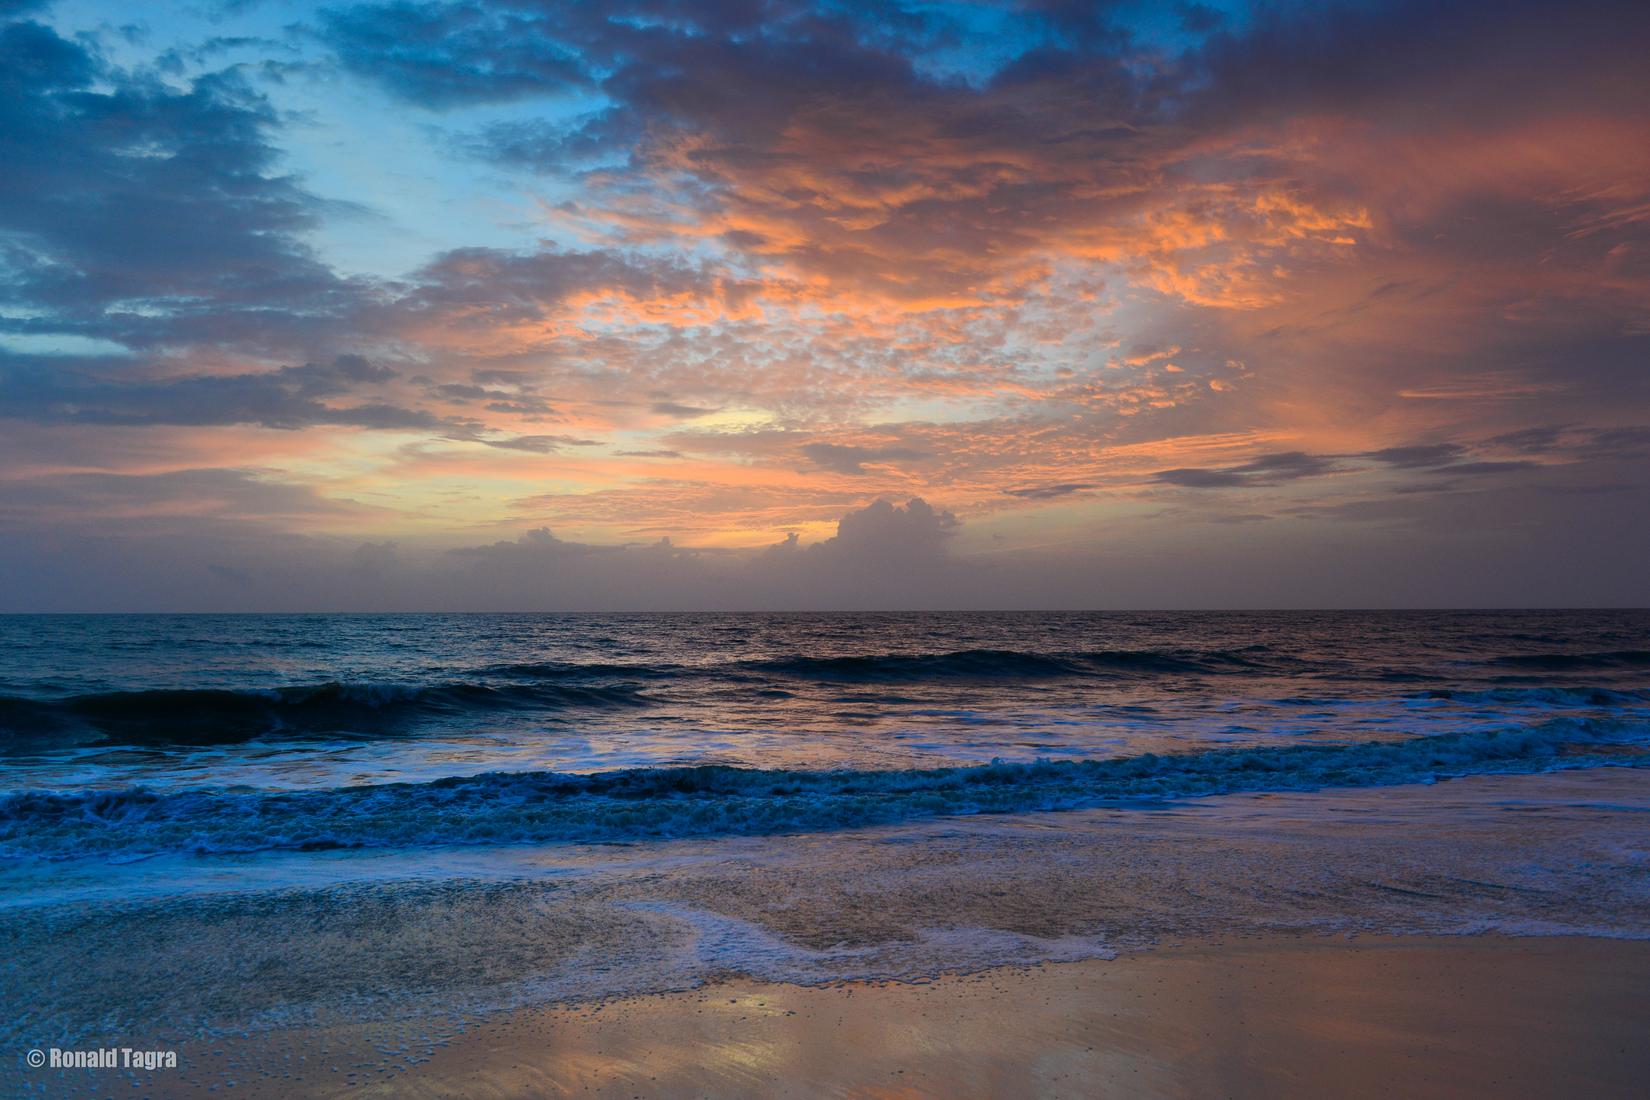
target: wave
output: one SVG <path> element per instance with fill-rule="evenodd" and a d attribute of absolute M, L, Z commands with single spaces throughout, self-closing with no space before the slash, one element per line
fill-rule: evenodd
<path fill-rule="evenodd" d="M 1549 671 L 1576 671 L 1650 668 L 1650 650 L 1614 650 L 1605 651 L 1573 653 L 1523 654 L 1507 655 L 1496 658 L 1493 663 L 1504 666 Z"/>
<path fill-rule="evenodd" d="M 592 662 L 588 663 L 544 661 L 490 665 L 480 671 L 489 675 L 522 680 L 543 681 L 625 679 L 669 679 L 682 675 L 686 669 L 679 664 L 629 664 L 605 662 Z"/>
<path fill-rule="evenodd" d="M 1186 647 L 1049 652 L 981 648 L 935 653 L 832 656 L 795 656 L 741 662 L 737 667 L 746 672 L 785 677 L 852 682 L 879 682 L 959 679 L 1025 679 L 1075 677 L 1143 677 L 1166 675 L 1308 674 L 1320 679 L 1327 673 L 1303 655 L 1284 653 L 1260 644 L 1233 648 L 1202 649 Z M 1583 672 L 1650 668 L 1650 651 L 1627 649 L 1578 653 L 1510 654 L 1488 659 L 1490 665 L 1545 672 Z M 1397 683 L 1434 681 L 1442 678 L 1435 672 L 1407 669 L 1383 668 L 1376 670 L 1335 669 L 1331 675 Z M 664 674 L 686 671 L 676 667 Z"/>
<path fill-rule="evenodd" d="M 1256 669 L 1258 646 L 1243 650 L 1118 650 L 1064 653 L 979 649 L 940 653 L 784 658 L 698 664 L 536 661 L 500 663 L 464 670 L 469 679 L 430 683 L 331 682 L 283 687 L 156 688 L 53 696 L 0 694 L 0 741 L 79 733 L 132 743 L 217 744 L 282 733 L 392 733 L 422 717 L 522 708 L 549 709 L 637 707 L 655 701 L 642 693 L 643 685 L 711 681 L 761 683 L 770 697 L 787 697 L 772 681 L 785 679 L 861 683 L 1022 679 L 1234 672 Z"/>
<path fill-rule="evenodd" d="M 1264 645 L 1225 650 L 1161 649 L 1084 651 L 1060 653 L 991 649 L 974 649 L 940 653 L 863 655 L 824 657 L 799 656 L 742 662 L 741 667 L 747 671 L 800 678 L 862 682 L 911 681 L 940 679 L 1045 678 L 1100 675 L 1248 672 L 1263 666 Z"/>
<path fill-rule="evenodd" d="M 650 701 L 635 688 L 628 685 L 488 684 L 460 681 L 429 685 L 336 682 L 261 690 L 203 689 L 164 689 L 83 694 L 51 699 L 0 696 L 0 733 L 23 738 L 85 731 L 124 743 L 229 743 L 278 733 L 386 733 L 422 718 L 466 712 L 524 708 L 637 707 Z"/>
<path fill-rule="evenodd" d="M 617 842 L 710 835 L 757 834 L 856 828 L 935 816 L 1063 810 L 1124 800 L 1180 798 L 1244 792 L 1421 783 L 1466 775 L 1524 773 L 1576 767 L 1650 765 L 1643 724 L 1591 719 L 1559 719 L 1528 727 L 1446 734 L 1389 742 L 1214 750 L 1184 754 L 886 771 L 763 770 L 716 766 L 637 769 L 585 775 L 539 772 L 493 773 L 430 782 L 282 792 L 213 788 L 166 792 L 143 788 L 70 792 L 28 791 L 0 796 L 0 856 L 58 859 L 90 856 L 133 858 L 165 852 L 244 853 L 271 850 L 563 842 Z"/>
<path fill-rule="evenodd" d="M 1498 687 L 1483 689 L 1454 688 L 1429 690 L 1414 698 L 1467 704 L 1554 707 L 1612 707 L 1637 705 L 1650 701 L 1650 692 L 1596 687 L 1531 686 L 1527 687 Z"/>

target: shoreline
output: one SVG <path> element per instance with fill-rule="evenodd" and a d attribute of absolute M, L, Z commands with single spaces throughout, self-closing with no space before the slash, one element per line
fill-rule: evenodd
<path fill-rule="evenodd" d="M 763 982 L 733 973 L 694 990 L 525 1008 L 468 1020 L 412 1016 L 385 1023 L 267 1031 L 183 1046 L 177 1071 L 21 1071 L 18 1087 L 63 1094 L 286 1097 L 745 1096 L 950 1096 L 1516 1097 L 1640 1095 L 1650 1067 L 1650 940 L 1484 936 L 1267 936 L 1164 946 L 1115 958 L 997 968 L 917 982 L 853 981 L 814 985 Z"/>

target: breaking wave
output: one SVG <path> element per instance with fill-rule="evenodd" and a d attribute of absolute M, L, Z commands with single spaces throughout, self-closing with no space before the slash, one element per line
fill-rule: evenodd
<path fill-rule="evenodd" d="M 333 682 L 262 690 L 168 689 L 83 694 L 51 699 L 0 696 L 0 734 L 24 737 L 83 731 L 128 743 L 228 743 L 281 733 L 309 734 L 361 732 L 380 734 L 417 718 L 490 710 L 637 707 L 649 702 L 634 686 L 542 683 L 497 685 L 460 681 L 429 685 Z"/>
<path fill-rule="evenodd" d="M 848 829 L 936 816 L 1062 810 L 1126 800 L 1183 798 L 1242 792 L 1421 783 L 1468 775 L 1538 772 L 1573 767 L 1650 765 L 1643 724 L 1571 717 L 1520 728 L 1452 733 L 1399 741 L 1217 750 L 1185 754 L 887 771 L 764 770 L 717 766 L 632 769 L 587 775 L 534 772 L 491 773 L 416 784 L 392 784 L 288 792 L 211 788 L 164 792 L 141 788 L 71 792 L 27 791 L 0 796 L 0 856 L 58 859 L 86 856 L 134 858 L 166 852 L 239 853 L 273 850 L 563 842 L 616 842 L 679 837 Z"/>

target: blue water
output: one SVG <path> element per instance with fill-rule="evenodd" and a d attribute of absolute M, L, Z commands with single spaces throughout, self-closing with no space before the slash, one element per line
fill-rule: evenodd
<path fill-rule="evenodd" d="M 853 828 L 938 815 L 1057 810 L 1111 801 L 1424 782 L 1452 776 L 1650 764 L 1650 612 L 993 614 L 26 616 L 0 617 L 0 858 L 126 860 L 159 854 L 599 841 Z"/>

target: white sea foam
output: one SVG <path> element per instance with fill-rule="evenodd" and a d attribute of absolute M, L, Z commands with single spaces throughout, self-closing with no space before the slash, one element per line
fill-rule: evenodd
<path fill-rule="evenodd" d="M 1276 932 L 1650 936 L 1650 843 L 1640 839 L 1650 806 L 1646 771 L 1594 769 L 1541 775 L 1475 777 L 1438 786 L 1237 795 L 1140 808 L 962 818 L 783 837 L 736 837 L 641 844 L 185 857 L 108 868 L 109 889 L 0 908 L 0 947 L 11 961 L 15 999 L 30 1010 L 14 1027 L 70 1037 L 137 1022 L 172 1034 L 418 1014 L 460 1013 L 690 986 L 731 972 L 807 984 L 859 977 L 920 980 L 938 973 L 1100 956 L 1165 942 Z M 0 870 L 9 891 L 20 868 L 23 864 Z"/>
<path fill-rule="evenodd" d="M 1607 764 L 1632 767 L 1650 765 L 1650 754 L 1640 752 L 1650 731 L 1638 722 L 1562 718 L 1522 727 L 1463 732 L 1395 741 L 1220 749 L 1191 753 L 928 769 L 803 771 L 707 767 L 637 769 L 588 775 L 497 773 L 429 782 L 284 792 L 211 788 L 175 791 L 143 789 L 15 792 L 0 796 L 0 856 L 59 859 L 95 856 L 125 858 L 172 851 L 236 853 L 263 850 L 609 841 L 725 834 L 755 834 L 860 827 L 934 816 L 1062 810 L 1110 801 L 1196 797 L 1246 791 L 1423 783 L 1461 775 L 1535 772 Z"/>

